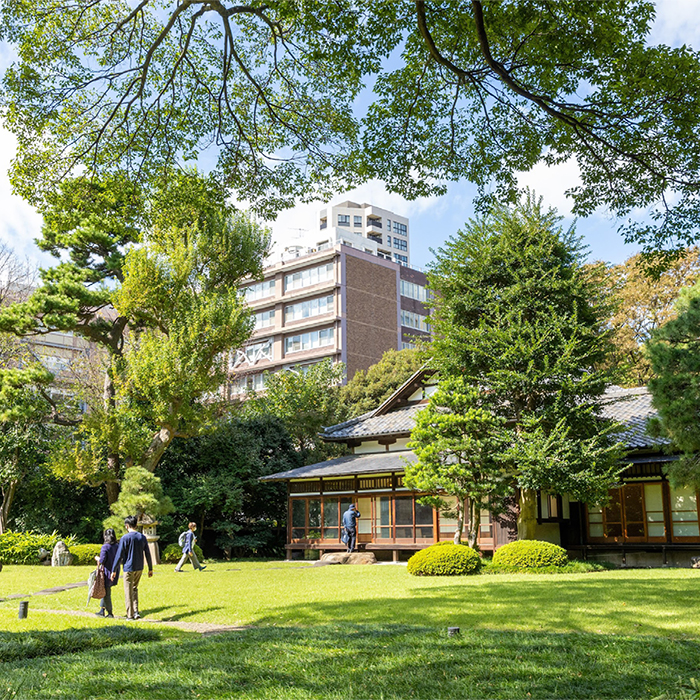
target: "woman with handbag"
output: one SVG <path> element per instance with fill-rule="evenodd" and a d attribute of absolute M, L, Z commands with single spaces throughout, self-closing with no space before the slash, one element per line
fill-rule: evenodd
<path fill-rule="evenodd" d="M 113 618 L 113 610 L 111 596 L 111 589 L 117 582 L 119 573 L 117 565 L 115 580 L 111 579 L 114 565 L 114 561 L 118 546 L 114 529 L 109 528 L 104 531 L 103 539 L 104 543 L 101 549 L 99 557 L 96 557 L 98 564 L 98 577 L 104 579 L 104 596 L 100 601 L 100 609 L 95 615 L 103 617 Z"/>

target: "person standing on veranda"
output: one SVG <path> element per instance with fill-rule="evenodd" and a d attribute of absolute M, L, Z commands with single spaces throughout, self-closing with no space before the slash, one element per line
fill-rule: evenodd
<path fill-rule="evenodd" d="M 347 553 L 351 553 L 355 550 L 357 535 L 357 521 L 361 516 L 354 503 L 351 503 L 345 512 L 342 517 L 342 524 L 348 539 L 347 544 Z"/>
<path fill-rule="evenodd" d="M 126 620 L 133 620 L 140 619 L 138 604 L 138 586 L 144 569 L 144 555 L 148 566 L 148 576 L 152 578 L 153 568 L 151 555 L 148 545 L 147 538 L 136 530 L 137 520 L 136 516 L 127 516 L 124 521 L 127 532 L 120 540 L 114 561 L 114 569 L 110 579 L 115 580 L 119 565 L 123 562 L 123 572 L 126 612 Z"/>
<path fill-rule="evenodd" d="M 196 523 L 190 522 L 188 525 L 188 531 L 186 532 L 184 545 L 182 549 L 182 556 L 174 571 L 177 572 L 181 572 L 182 567 L 189 558 L 195 570 L 204 570 L 207 565 L 201 565 L 194 550 L 194 545 L 197 539 L 194 533 L 196 529 Z"/>

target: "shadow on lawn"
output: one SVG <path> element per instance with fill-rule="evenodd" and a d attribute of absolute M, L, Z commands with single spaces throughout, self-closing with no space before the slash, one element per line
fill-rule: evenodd
<path fill-rule="evenodd" d="M 699 634 L 700 624 L 697 620 L 697 580 L 693 578 L 660 581 L 643 579 L 625 580 L 593 577 L 575 580 L 563 576 L 556 579 L 524 576 L 518 580 L 478 582 L 472 578 L 464 584 L 434 585 L 403 591 L 403 597 L 392 598 L 389 590 L 383 598 L 354 598 L 341 595 L 334 599 L 274 608 L 267 615 L 251 621 L 254 626 L 288 622 L 302 625 L 325 624 L 328 620 L 390 624 L 398 620 L 425 627 L 444 628 L 449 625 L 465 628 L 526 629 L 551 631 L 667 635 Z"/>
<path fill-rule="evenodd" d="M 4 664 L 0 671 L 10 684 L 24 683 L 23 697 L 113 698 L 115 694 L 152 700 L 199 695 L 204 698 L 386 698 L 552 698 L 594 698 L 652 697 L 674 688 L 679 676 L 686 678 L 697 673 L 700 643 L 647 637 L 569 633 L 506 632 L 489 629 L 463 631 L 458 638 L 419 627 L 340 624 L 311 628 L 266 628 L 203 639 L 189 637 L 150 644 L 126 645 L 90 654 L 51 660 L 50 676 L 62 679 L 56 686 L 41 682 L 41 673 L 47 661 L 36 659 L 25 664 Z"/>

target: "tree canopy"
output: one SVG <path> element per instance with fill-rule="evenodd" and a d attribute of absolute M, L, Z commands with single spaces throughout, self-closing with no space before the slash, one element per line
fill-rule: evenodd
<path fill-rule="evenodd" d="M 683 458 L 677 462 L 670 462 L 665 467 L 670 480 L 675 485 L 700 488 L 700 463 L 697 458 L 700 451 L 700 432 L 698 428 L 698 416 L 700 412 L 700 367 L 698 363 L 700 356 L 700 282 L 683 290 L 677 304 L 678 315 L 653 332 L 647 344 L 647 352 L 654 375 L 648 384 L 653 396 L 653 404 L 660 416 L 652 424 L 652 432 L 671 441 L 673 449 L 683 453 Z"/>
<path fill-rule="evenodd" d="M 696 281 L 700 275 L 700 256 L 697 247 L 685 251 L 662 272 L 657 275 L 648 275 L 647 262 L 640 253 L 631 257 L 623 263 L 608 267 L 605 272 L 605 282 L 613 296 L 615 308 L 609 322 L 613 330 L 612 336 L 613 350 L 609 360 L 610 365 L 620 371 L 619 382 L 626 386 L 645 386 L 653 375 L 650 362 L 643 347 L 655 331 L 677 315 L 676 303 L 682 290 Z"/>
<path fill-rule="evenodd" d="M 612 377 L 602 366 L 611 347 L 605 325 L 610 310 L 600 279 L 583 265 L 580 244 L 572 229 L 564 231 L 554 210 L 543 210 L 541 203 L 531 195 L 514 207 L 498 206 L 489 217 L 471 221 L 439 251 L 427 277 L 433 291 L 431 321 L 434 334 L 432 363 L 443 378 L 456 377 L 487 393 L 495 414 L 508 421 L 510 460 L 508 468 L 522 489 L 563 492 L 585 502 L 603 502 L 620 469 L 618 462 L 622 452 L 611 436 L 615 426 L 600 416 L 600 399 Z M 521 504 L 521 515 L 527 512 L 527 504 Z"/>
<path fill-rule="evenodd" d="M 84 178 L 68 182 L 48 200 L 40 245 L 60 259 L 56 266 L 41 271 L 41 283 L 26 301 L 9 306 L 0 313 L 0 328 L 21 336 L 70 331 L 91 341 L 97 346 L 83 387 L 79 381 L 70 390 L 89 405 L 87 413 L 64 415 L 46 390 L 42 395 L 52 407 L 52 421 L 76 426 L 76 435 L 57 447 L 51 461 L 57 474 L 93 484 L 106 483 L 109 503 L 116 501 L 122 470 L 135 464 L 152 472 L 175 436 L 193 436 L 220 411 L 216 396 L 227 374 L 227 355 L 248 339 L 253 321 L 237 287 L 243 278 L 259 275 L 269 243 L 268 233 L 226 203 L 226 191 L 214 180 L 190 172 L 167 177 L 159 190 L 146 199 L 126 179 L 117 176 L 99 184 Z M 7 369 L 0 377 L 0 410 L 4 410 L 18 387 L 31 384 L 40 388 L 52 375 L 39 367 Z"/>
<path fill-rule="evenodd" d="M 270 0 L 264 4 L 204 1 L 117 3 L 111 1 L 3 0 L 0 34 L 16 48 L 17 59 L 3 77 L 2 98 L 4 123 L 17 137 L 20 146 L 13 170 L 14 187 L 24 196 L 38 202 L 61 180 L 83 168 L 89 173 L 127 171 L 148 182 L 173 164 L 215 153 L 219 170 L 240 199 L 271 215 L 307 196 L 322 196 L 363 179 L 380 176 L 390 189 L 407 197 L 444 192 L 448 181 L 466 178 L 487 192 L 515 199 L 516 175 L 541 161 L 551 165 L 574 159 L 580 168 L 581 184 L 570 187 L 574 213 L 585 216 L 601 205 L 620 218 L 623 236 L 649 250 L 677 249 L 696 239 L 699 220 L 700 58 L 691 48 L 648 44 L 656 9 L 650 0 L 574 0 L 570 2 L 475 0 L 461 4 L 442 0 L 377 0 L 372 3 Z M 633 217 L 640 206 L 650 211 L 650 217 L 637 223 Z M 361 94 L 364 84 L 373 84 L 373 95 Z"/>
<path fill-rule="evenodd" d="M 403 350 L 389 350 L 385 352 L 379 362 L 371 366 L 366 370 L 358 370 L 353 377 L 341 390 L 341 399 L 346 408 L 348 417 L 354 417 L 375 409 L 416 372 L 426 361 L 418 349 L 405 349 Z"/>

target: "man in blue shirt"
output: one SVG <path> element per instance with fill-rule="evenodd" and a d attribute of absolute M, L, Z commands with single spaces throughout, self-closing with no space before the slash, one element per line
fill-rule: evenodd
<path fill-rule="evenodd" d="M 148 565 L 148 576 L 152 578 L 153 572 L 152 560 L 147 538 L 136 530 L 137 520 L 136 516 L 127 516 L 124 521 L 127 532 L 120 540 L 113 564 L 113 572 L 110 579 L 115 580 L 120 565 L 123 560 L 124 583 L 126 612 L 127 620 L 135 620 L 140 618 L 138 607 L 138 585 L 143 572 L 144 564 L 144 554 Z"/>
<path fill-rule="evenodd" d="M 362 516 L 356 508 L 355 504 L 351 503 L 345 512 L 342 517 L 342 524 L 348 537 L 347 546 L 347 553 L 352 553 L 355 549 L 357 533 L 356 520 Z"/>

